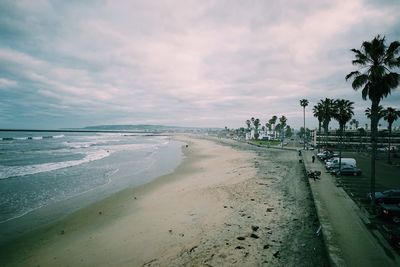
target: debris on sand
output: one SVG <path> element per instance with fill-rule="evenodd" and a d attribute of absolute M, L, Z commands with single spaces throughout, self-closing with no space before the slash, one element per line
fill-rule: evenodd
<path fill-rule="evenodd" d="M 278 251 L 274 253 L 273 256 L 276 258 L 280 258 L 280 251 Z"/>
<path fill-rule="evenodd" d="M 249 236 L 256 239 L 260 238 L 259 237 L 259 236 L 253 233 Z"/>
<path fill-rule="evenodd" d="M 189 253 L 191 253 L 199 246 L 196 246 L 192 247 L 189 251 Z"/>
<path fill-rule="evenodd" d="M 256 226 L 252 225 L 251 227 L 253 231 L 257 231 L 259 228 L 260 227 Z"/>

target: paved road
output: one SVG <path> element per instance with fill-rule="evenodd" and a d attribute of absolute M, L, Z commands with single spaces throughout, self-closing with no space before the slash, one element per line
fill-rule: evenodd
<path fill-rule="evenodd" d="M 321 179 L 315 181 L 310 178 L 310 184 L 318 214 L 322 227 L 322 231 L 327 247 L 332 266 L 400 266 L 400 261 L 399 257 L 386 243 L 377 231 L 368 229 L 368 221 L 367 216 L 353 201 L 345 192 L 342 188 L 336 186 L 335 178 L 329 174 L 325 172 L 325 168 L 322 163 L 316 160 L 313 164 L 311 160 L 313 151 L 302 151 L 302 159 L 307 170 L 321 170 Z"/>

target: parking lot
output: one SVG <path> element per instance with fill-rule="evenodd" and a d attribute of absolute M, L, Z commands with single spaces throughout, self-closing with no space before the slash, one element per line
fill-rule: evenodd
<path fill-rule="evenodd" d="M 370 210 L 370 203 L 366 195 L 370 192 L 370 169 L 371 161 L 369 152 L 343 152 L 341 157 L 352 158 L 356 159 L 357 167 L 362 170 L 362 174 L 359 176 L 341 176 L 336 178 L 337 185 L 342 187 L 347 193 L 360 207 L 364 207 L 366 210 Z M 394 188 L 400 188 L 400 168 L 399 159 L 395 158 L 392 162 L 392 164 L 387 164 L 387 152 L 378 152 L 378 158 L 376 162 L 376 176 L 375 191 L 382 191 Z M 371 222 L 374 223 L 370 226 L 379 230 L 384 238 L 389 239 L 393 229 L 400 229 L 400 224 L 388 219 L 384 219 L 379 216 L 375 217 L 371 215 Z M 397 247 L 398 252 L 400 252 L 400 248 Z"/>
<path fill-rule="evenodd" d="M 361 204 L 368 204 L 367 195 L 370 191 L 370 176 L 371 178 L 370 168 L 371 162 L 369 153 L 361 152 L 363 153 L 355 152 L 343 152 L 342 157 L 356 158 L 357 165 L 362 171 L 362 176 L 342 176 L 337 179 L 338 183 L 343 186 L 343 187 L 353 199 Z M 384 153 L 380 153 L 379 158 L 376 162 L 376 183 L 375 187 L 376 191 L 381 191 L 392 188 L 400 188 L 400 166 L 393 164 L 392 165 L 388 164 Z"/>

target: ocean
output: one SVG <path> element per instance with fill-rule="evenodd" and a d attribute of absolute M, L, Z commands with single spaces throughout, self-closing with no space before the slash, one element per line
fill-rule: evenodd
<path fill-rule="evenodd" d="M 183 157 L 181 149 L 183 143 L 173 140 L 168 136 L 153 136 L 142 134 L 118 133 L 28 132 L 0 132 L 0 242 L 8 236 L 12 236 L 14 231 L 22 232 L 26 229 L 53 221 L 94 202 L 105 198 L 128 187 L 135 187 L 149 182 L 157 177 L 172 172 L 179 164 Z M 20 225 L 20 230 L 15 226 Z"/>

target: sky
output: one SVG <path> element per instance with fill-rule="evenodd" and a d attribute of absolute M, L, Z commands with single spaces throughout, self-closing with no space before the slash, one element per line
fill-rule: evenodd
<path fill-rule="evenodd" d="M 306 127 L 315 128 L 318 123 L 312 114 L 312 107 L 325 97 L 347 99 L 354 102 L 355 118 L 363 125 L 368 122 L 363 112 L 370 102 L 362 100 L 361 92 L 352 90 L 351 83 L 345 81 L 345 75 L 357 68 L 350 63 L 353 59 L 351 48 L 360 48 L 363 41 L 370 41 L 378 34 L 386 36 L 387 44 L 400 38 L 400 1 L 356 0 L 293 0 L 271 1 L 220 0 L 216 1 L 166 0 L 149 1 L 123 0 L 55 1 L 37 0 L 1 1 L 0 2 L 0 128 L 52 129 L 107 124 L 155 124 L 200 127 L 245 127 L 245 120 L 258 117 L 263 125 L 274 115 L 287 117 L 289 126 L 297 128 L 303 124 L 303 112 L 298 100 L 306 98 L 310 103 L 306 110 Z M 400 107 L 400 88 L 396 88 L 389 97 L 380 103 L 384 106 Z"/>

